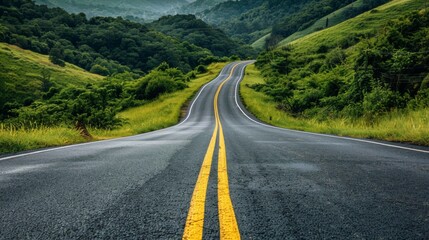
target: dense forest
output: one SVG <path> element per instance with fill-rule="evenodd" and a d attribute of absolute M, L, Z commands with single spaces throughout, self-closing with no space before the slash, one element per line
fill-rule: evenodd
<path fill-rule="evenodd" d="M 242 58 L 249 56 L 255 57 L 257 52 L 249 46 L 238 42 L 231 39 L 222 31 L 209 25 L 203 21 L 197 18 L 193 15 L 178 15 L 172 16 L 170 15 L 162 17 L 158 20 L 147 25 L 163 33 L 203 48 L 209 49 L 214 55 L 220 57 L 236 55 Z"/>
<path fill-rule="evenodd" d="M 0 102 L 0 121 L 18 127 L 28 128 L 41 125 L 46 126 L 74 123 L 78 129 L 84 129 L 88 126 L 110 129 L 121 124 L 122 120 L 116 118 L 116 113 L 126 108 L 138 105 L 155 98 L 161 94 L 185 88 L 189 80 L 193 79 L 198 72 L 204 72 L 208 63 L 223 60 L 213 54 L 211 50 L 220 56 L 227 56 L 235 54 L 245 57 L 247 53 L 239 50 L 237 43 L 227 38 L 223 32 L 204 25 L 206 30 L 197 32 L 191 28 L 187 35 L 168 36 L 153 29 L 149 26 L 129 21 L 122 18 L 96 17 L 89 19 L 83 14 L 70 14 L 61 9 L 38 5 L 29 0 L 2 1 L 0 7 L 0 41 L 15 45 L 42 54 L 48 54 L 51 62 L 65 68 L 66 64 L 71 63 L 93 73 L 110 77 L 100 83 L 92 83 L 79 87 L 75 86 L 59 85 L 52 81 L 50 70 L 42 69 L 34 76 L 38 94 L 30 94 L 25 98 L 18 98 L 3 99 L 17 91 L 24 91 L 18 96 L 24 96 L 24 92 L 34 88 L 34 86 L 16 88 L 10 80 L 22 76 L 28 77 L 25 72 L 2 72 L 0 82 L 1 95 Z M 206 33 L 211 42 L 222 39 L 222 46 L 206 45 L 212 50 L 188 42 L 193 41 L 202 46 L 201 39 L 206 39 Z M 181 31 L 185 32 L 187 27 L 192 28 L 193 19 L 182 21 L 183 25 Z M 3 61 L 0 66 L 3 69 L 14 69 Z M 3 93 L 7 89 L 11 92 Z"/>
<path fill-rule="evenodd" d="M 3 3 L 0 9 L 0 40 L 37 52 L 50 55 L 59 62 L 64 61 L 70 62 L 87 70 L 91 70 L 102 75 L 107 75 L 117 72 L 122 72 L 128 69 L 147 72 L 164 62 L 168 63 L 173 67 L 178 67 L 183 71 L 188 72 L 198 65 L 200 60 L 213 56 L 209 50 L 179 40 L 149 29 L 143 25 L 119 18 L 103 17 L 95 17 L 88 20 L 84 14 L 70 14 L 59 8 L 50 9 L 45 6 L 39 6 L 28 0 L 17 0 Z"/>
<path fill-rule="evenodd" d="M 357 119 L 364 118 L 370 123 L 376 121 L 379 116 L 391 111 L 401 109 L 416 109 L 429 107 L 429 36 L 429 11 L 416 11 L 411 14 L 389 22 L 380 30 L 371 33 L 367 32 L 360 35 L 350 34 L 344 38 L 332 36 L 327 36 L 331 41 L 318 44 L 316 50 L 312 45 L 307 47 L 291 45 L 265 52 L 258 57 L 257 67 L 261 69 L 267 83 L 251 86 L 256 90 L 261 91 L 272 97 L 277 103 L 279 108 L 295 116 L 323 120 L 335 118 Z M 358 28 L 363 26 L 364 22 L 356 22 Z M 377 9 L 367 15 L 377 14 Z"/>

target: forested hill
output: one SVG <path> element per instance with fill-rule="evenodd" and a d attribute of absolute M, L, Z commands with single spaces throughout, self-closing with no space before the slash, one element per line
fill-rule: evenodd
<path fill-rule="evenodd" d="M 209 50 L 195 45 L 166 35 L 151 29 L 144 25 L 128 21 L 121 18 L 101 17 L 95 17 L 88 20 L 84 14 L 70 14 L 63 10 L 58 8 L 51 9 L 45 6 L 39 6 L 28 0 L 18 0 L 10 2 L 1 1 L 0 10 L 0 40 L 27 49 L 44 54 L 54 54 L 56 59 L 72 63 L 85 69 L 95 71 L 95 65 L 98 74 L 109 75 L 116 72 L 124 71 L 128 69 L 147 72 L 166 61 L 170 66 L 179 68 L 186 73 L 193 69 L 205 59 L 212 58 L 213 54 Z M 230 42 L 224 42 L 224 48 L 231 48 Z"/>
<path fill-rule="evenodd" d="M 339 24 L 296 40 L 289 44 L 261 53 L 256 64 L 265 78 L 265 83 L 251 86 L 256 90 L 271 96 L 278 108 L 296 117 L 314 120 L 314 122 L 328 122 L 334 119 L 353 124 L 360 122 L 366 125 L 376 125 L 380 119 L 390 116 L 401 116 L 413 111 L 422 111 L 422 115 L 416 118 L 427 120 L 427 109 L 429 105 L 429 37 L 428 33 L 429 19 L 429 6 L 427 0 L 392 0 L 385 4 Z"/>
<path fill-rule="evenodd" d="M 221 30 L 213 27 L 201 20 L 196 18 L 194 15 L 176 15 L 174 16 L 165 16 L 154 22 L 148 25 L 151 28 L 190 43 L 208 49 L 216 56 L 227 56 L 236 55 L 242 57 L 256 55 L 256 52 L 249 46 L 244 45 L 232 39 Z"/>
<path fill-rule="evenodd" d="M 196 0 L 196 1 L 181 7 L 177 10 L 176 10 L 178 13 L 185 14 L 185 13 L 190 14 L 194 14 L 202 12 L 206 10 L 208 10 L 216 6 L 217 4 L 222 3 L 227 1 L 229 0 Z"/>
<path fill-rule="evenodd" d="M 325 1 L 314 1 L 302 8 L 302 10 L 285 17 L 277 21 L 272 28 L 271 36 L 266 39 L 266 47 L 268 48 L 276 46 L 280 41 L 298 31 L 303 30 L 315 23 L 319 19 L 345 6 L 349 3 L 353 3 L 339 14 L 342 16 L 336 16 L 344 21 L 387 2 L 389 0 L 373 0 L 349 1 L 327 0 Z M 327 19 L 324 28 L 330 27 L 331 25 L 329 19 Z"/>
<path fill-rule="evenodd" d="M 180 7 L 189 3 L 187 0 L 114 0 L 95 0 L 91 1 L 81 0 L 36 0 L 37 3 L 47 5 L 53 7 L 59 7 L 73 13 L 77 13 L 84 12 L 88 17 L 99 16 L 130 16 L 142 18 L 148 20 L 155 20 L 169 11 Z"/>
<path fill-rule="evenodd" d="M 240 1 L 230 1 L 222 3 L 211 9 L 203 12 L 197 15 L 209 23 L 214 24 L 219 27 L 231 36 L 237 37 L 248 43 L 253 42 L 271 31 L 272 26 L 282 22 L 285 17 L 289 21 L 297 22 L 297 27 L 294 26 L 293 30 L 298 30 L 299 26 L 303 24 L 308 24 L 320 17 L 318 11 L 331 12 L 354 1 L 352 0 L 303 0 L 299 1 L 293 0 L 244 0 Z M 295 18 L 301 18 L 301 14 L 305 16 L 303 20 Z"/>

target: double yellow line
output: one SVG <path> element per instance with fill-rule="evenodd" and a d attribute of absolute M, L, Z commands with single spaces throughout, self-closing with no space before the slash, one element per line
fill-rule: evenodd
<path fill-rule="evenodd" d="M 198 177 L 191 201 L 183 236 L 183 239 L 202 239 L 203 235 L 205 203 L 208 184 L 215 147 L 218 134 L 219 134 L 218 170 L 218 207 L 220 230 L 220 239 L 240 239 L 240 235 L 239 230 L 230 196 L 229 189 L 227 167 L 226 148 L 222 126 L 219 115 L 218 106 L 218 102 L 219 94 L 223 86 L 232 76 L 238 64 L 236 64 L 232 69 L 229 75 L 219 86 L 215 95 L 214 100 L 215 127 Z"/>

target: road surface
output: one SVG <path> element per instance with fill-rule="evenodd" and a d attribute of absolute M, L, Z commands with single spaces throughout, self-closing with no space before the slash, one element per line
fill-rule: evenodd
<path fill-rule="evenodd" d="M 259 123 L 243 107 L 237 94 L 238 83 L 248 62 L 239 62 L 227 65 L 218 77 L 201 90 L 192 105 L 187 118 L 178 125 L 162 130 L 136 136 L 106 141 L 42 150 L 0 157 L 0 239 L 220 239 L 370 239 L 429 239 L 429 148 L 308 133 L 276 128 Z"/>

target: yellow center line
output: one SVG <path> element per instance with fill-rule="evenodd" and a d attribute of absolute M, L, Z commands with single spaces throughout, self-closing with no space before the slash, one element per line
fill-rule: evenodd
<path fill-rule="evenodd" d="M 218 124 L 216 120 L 216 125 L 205 156 L 196 184 L 191 201 L 184 232 L 182 239 L 202 239 L 204 222 L 205 202 L 208 183 L 212 162 L 216 141 L 218 129 Z"/>
<path fill-rule="evenodd" d="M 231 72 L 230 76 L 220 85 L 216 94 L 215 99 L 215 114 L 219 127 L 219 141 L 218 164 L 218 207 L 219 219 L 220 235 L 220 239 L 241 239 L 237 222 L 231 198 L 230 197 L 228 178 L 227 165 L 226 147 L 222 125 L 220 119 L 218 108 L 218 99 L 220 91 L 224 84 L 231 78 L 235 68 L 238 66 L 236 64 Z"/>
<path fill-rule="evenodd" d="M 216 92 L 214 102 L 215 126 L 200 172 L 197 180 L 191 201 L 184 232 L 182 239 L 202 239 L 203 235 L 204 220 L 205 204 L 207 188 L 217 136 L 219 131 L 219 145 L 218 168 L 218 204 L 219 212 L 220 234 L 221 239 L 240 239 L 239 231 L 231 199 L 230 200 L 228 181 L 226 159 L 226 151 L 224 137 L 218 110 L 218 100 L 219 94 L 224 84 L 231 78 L 234 71 L 238 64 L 236 64 L 232 69 L 228 77 L 221 83 Z"/>

